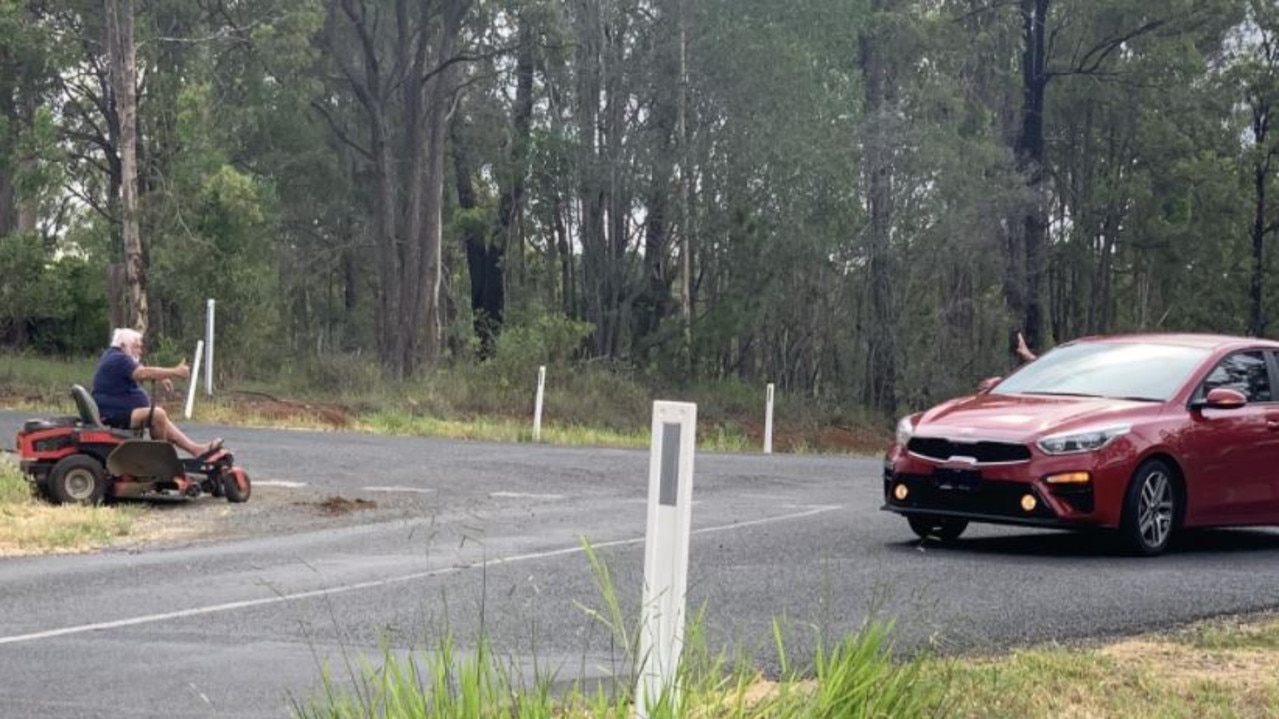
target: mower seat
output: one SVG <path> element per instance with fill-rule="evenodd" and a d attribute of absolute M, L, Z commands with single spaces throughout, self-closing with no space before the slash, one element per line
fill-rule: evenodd
<path fill-rule="evenodd" d="M 143 440 L 129 440 L 118 445 L 107 457 L 106 466 L 109 474 L 116 476 L 127 475 L 138 479 L 159 480 L 170 480 L 184 475 L 184 468 L 174 446 L 167 441 Z"/>
<path fill-rule="evenodd" d="M 127 430 L 108 427 L 102 422 L 99 409 L 91 394 L 82 386 L 74 383 L 71 387 L 71 395 L 74 400 L 79 412 L 79 419 L 82 424 L 93 428 L 106 430 L 123 437 L 142 437 L 144 431 L 140 428 Z"/>
<path fill-rule="evenodd" d="M 82 386 L 74 383 L 71 388 L 71 396 L 75 402 L 80 415 L 81 422 L 89 426 L 99 428 L 104 427 L 97 404 L 88 391 Z"/>

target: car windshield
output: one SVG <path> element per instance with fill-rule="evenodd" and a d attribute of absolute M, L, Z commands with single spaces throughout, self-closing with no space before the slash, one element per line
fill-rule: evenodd
<path fill-rule="evenodd" d="M 1165 401 L 1171 398 L 1209 354 L 1207 349 L 1155 343 L 1138 343 L 1086 342 L 1057 348 L 1025 366 L 995 387 L 993 391 L 1000 394 L 1036 394 L 1120 398 L 1149 401 Z"/>

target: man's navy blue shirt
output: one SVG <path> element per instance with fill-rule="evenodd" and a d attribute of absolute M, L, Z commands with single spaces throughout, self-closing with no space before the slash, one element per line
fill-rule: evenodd
<path fill-rule="evenodd" d="M 116 418 L 120 418 L 135 409 L 149 407 L 151 402 L 148 394 L 132 376 L 139 363 L 119 347 L 111 347 L 101 356 L 94 375 L 92 394 L 104 421 L 109 422 Z"/>

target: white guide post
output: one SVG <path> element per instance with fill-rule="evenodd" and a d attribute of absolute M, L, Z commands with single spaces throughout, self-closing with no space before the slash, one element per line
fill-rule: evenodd
<path fill-rule="evenodd" d="M 194 363 L 191 368 L 191 373 L 188 382 L 188 389 L 184 412 L 184 418 L 190 420 L 192 416 L 194 398 L 197 386 L 202 355 L 204 344 L 204 340 L 198 340 L 194 356 Z"/>
<path fill-rule="evenodd" d="M 766 387 L 766 411 L 764 431 L 764 454 L 771 454 L 773 446 L 773 422 L 774 400 L 774 383 L 768 383 Z"/>
<path fill-rule="evenodd" d="M 645 576 L 637 664 L 637 684 L 635 692 L 636 719 L 649 719 L 650 711 L 663 703 L 674 708 L 678 690 L 676 682 L 684 633 L 696 428 L 696 403 L 657 401 L 653 407 L 645 561 Z"/>
<path fill-rule="evenodd" d="M 207 302 L 207 309 L 206 316 L 207 320 L 206 329 L 205 347 L 207 355 L 205 359 L 206 371 L 205 379 L 206 395 L 211 397 L 213 393 L 213 370 L 214 348 L 215 306 L 215 300 L 210 298 Z"/>
<path fill-rule="evenodd" d="M 539 366 L 536 391 L 534 421 L 533 426 L 533 441 L 540 441 L 542 417 L 546 368 L 545 366 Z"/>

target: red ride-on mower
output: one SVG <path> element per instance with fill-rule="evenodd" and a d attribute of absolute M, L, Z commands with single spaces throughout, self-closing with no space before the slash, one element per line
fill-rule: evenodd
<path fill-rule="evenodd" d="M 174 446 L 168 442 L 142 439 L 142 430 L 119 430 L 103 425 L 95 400 L 81 385 L 73 385 L 71 393 L 79 411 L 79 417 L 71 416 L 28 420 L 18 434 L 16 444 L 22 470 L 40 494 L 55 503 L 98 504 L 106 498 L 138 498 L 167 496 L 194 497 L 207 493 L 234 503 L 247 502 L 251 493 L 250 477 L 242 468 L 236 466 L 230 451 L 219 447 L 207 455 L 189 459 L 180 459 Z"/>

